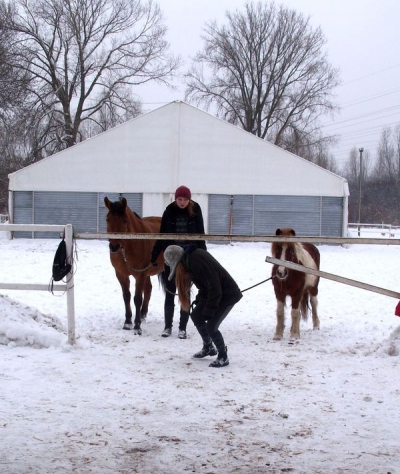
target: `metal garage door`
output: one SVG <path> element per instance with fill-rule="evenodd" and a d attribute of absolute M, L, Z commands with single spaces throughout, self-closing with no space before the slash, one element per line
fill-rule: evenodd
<path fill-rule="evenodd" d="M 13 203 L 14 207 L 13 212 L 13 223 L 18 224 L 33 224 L 33 193 L 28 191 L 21 191 L 19 192 L 14 192 L 13 197 Z M 17 232 L 13 234 L 15 237 L 26 238 L 33 238 L 33 232 Z"/>
<path fill-rule="evenodd" d="M 129 207 L 141 216 L 142 210 L 142 194 L 138 193 L 133 194 L 99 193 L 51 192 L 24 192 L 13 192 L 14 212 L 14 224 L 55 224 L 59 225 L 72 224 L 75 232 L 106 232 L 106 219 L 107 210 L 104 203 L 104 196 L 108 196 L 110 200 L 117 201 L 122 195 L 127 199 Z M 16 232 L 14 237 L 35 238 L 59 238 L 57 233 L 32 232 Z"/>
<path fill-rule="evenodd" d="M 305 196 L 283 196 L 209 195 L 209 212 L 208 233 L 219 235 L 274 235 L 277 228 L 282 227 L 292 227 L 299 236 L 342 236 L 343 214 L 343 198 L 333 197 Z"/>
<path fill-rule="evenodd" d="M 61 225 L 68 224 L 72 224 L 75 232 L 96 232 L 97 228 L 97 193 L 54 192 L 33 192 L 34 212 L 34 224 L 57 224 Z M 35 238 L 55 238 L 59 234 L 35 232 Z"/>
<path fill-rule="evenodd" d="M 137 213 L 138 215 L 142 216 L 142 205 L 143 199 L 141 193 L 127 193 L 123 194 L 111 193 L 98 193 L 98 207 L 99 213 L 98 232 L 106 232 L 106 218 L 108 211 L 104 203 L 104 197 L 107 196 L 110 201 L 118 201 L 121 197 L 125 197 L 127 201 L 129 207 L 132 211 Z"/>

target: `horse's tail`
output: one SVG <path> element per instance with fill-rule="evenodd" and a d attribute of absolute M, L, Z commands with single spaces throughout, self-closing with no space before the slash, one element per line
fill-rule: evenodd
<path fill-rule="evenodd" d="M 158 274 L 158 278 L 159 284 L 164 292 L 165 294 L 167 290 L 167 284 L 168 278 L 165 271 L 162 271 L 162 272 Z"/>
<path fill-rule="evenodd" d="M 309 292 L 307 291 L 306 290 L 303 294 L 303 295 L 300 302 L 300 312 L 301 316 L 304 321 L 307 321 L 310 308 L 309 301 Z"/>

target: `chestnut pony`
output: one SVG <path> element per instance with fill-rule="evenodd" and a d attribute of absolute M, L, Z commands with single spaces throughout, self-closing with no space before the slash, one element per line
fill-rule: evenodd
<path fill-rule="evenodd" d="M 274 337 L 274 341 L 282 339 L 284 330 L 284 315 L 285 303 L 287 296 L 291 297 L 291 319 L 290 340 L 291 344 L 300 338 L 300 318 L 307 321 L 309 308 L 309 303 L 311 304 L 313 327 L 315 329 L 319 329 L 320 323 L 317 312 L 317 301 L 319 277 L 299 271 L 297 271 L 281 266 L 275 264 L 272 269 L 272 280 L 277 302 L 277 311 L 276 309 L 277 323 Z M 310 243 L 277 242 L 273 242 L 271 246 L 271 253 L 273 257 L 305 266 L 319 271 L 320 263 L 320 254 L 316 246 Z M 290 228 L 276 229 L 276 236 L 285 236 L 292 237 L 296 235 L 294 230 Z"/>
<path fill-rule="evenodd" d="M 121 287 L 125 306 L 125 321 L 123 329 L 129 330 L 133 329 L 135 334 L 142 335 L 141 323 L 146 317 L 152 290 L 151 276 L 162 273 L 165 267 L 162 253 L 157 260 L 157 266 L 151 265 L 151 253 L 155 240 L 109 239 L 110 259 Z M 104 199 L 105 205 L 108 209 L 107 219 L 107 233 L 159 233 L 161 221 L 161 217 L 147 217 L 141 218 L 130 209 L 125 198 L 112 203 L 106 196 Z M 132 323 L 132 318 L 130 284 L 130 274 L 136 279 L 134 299 L 135 312 L 134 327 Z"/>

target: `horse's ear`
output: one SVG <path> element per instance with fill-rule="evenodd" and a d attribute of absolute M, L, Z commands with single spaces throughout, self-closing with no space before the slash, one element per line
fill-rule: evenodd
<path fill-rule="evenodd" d="M 127 206 L 127 201 L 125 197 L 122 197 L 120 201 L 122 206 L 123 210 L 125 210 Z"/>
<path fill-rule="evenodd" d="M 111 203 L 107 196 L 106 197 L 105 195 L 104 200 L 105 205 L 110 211 Z"/>
<path fill-rule="evenodd" d="M 275 236 L 276 235 L 277 236 L 282 234 L 282 232 L 280 228 L 279 228 L 277 229 L 276 230 Z"/>
<path fill-rule="evenodd" d="M 295 231 L 293 230 L 295 229 L 290 229 L 290 233 L 294 236 L 296 235 Z"/>

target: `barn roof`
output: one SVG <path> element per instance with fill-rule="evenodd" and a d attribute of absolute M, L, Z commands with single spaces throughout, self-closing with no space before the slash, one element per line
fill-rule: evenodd
<path fill-rule="evenodd" d="M 234 126 L 182 101 L 175 101 L 145 114 L 9 175 L 9 191 L 53 191 L 143 193 L 169 193 L 182 183 L 189 185 L 193 193 L 218 194 L 339 196 L 348 195 L 347 180 Z"/>

